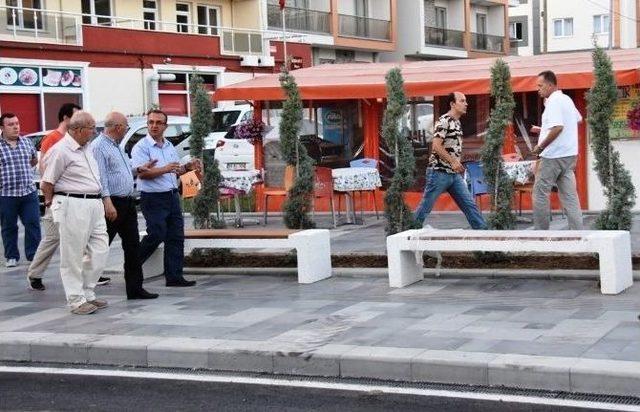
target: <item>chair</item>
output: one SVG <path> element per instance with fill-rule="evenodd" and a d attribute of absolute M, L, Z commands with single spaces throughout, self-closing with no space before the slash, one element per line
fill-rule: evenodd
<path fill-rule="evenodd" d="M 332 169 L 324 167 L 315 167 L 314 184 L 314 201 L 312 204 L 312 217 L 315 213 L 315 199 L 328 197 L 329 199 L 334 229 L 337 225 L 334 205 Z"/>
<path fill-rule="evenodd" d="M 472 162 L 466 162 L 465 165 L 467 173 L 469 188 L 471 194 L 477 203 L 479 197 L 479 207 L 482 208 L 482 195 L 488 195 L 488 186 L 486 183 L 483 170 L 483 167 L 481 163 L 477 161 Z"/>
<path fill-rule="evenodd" d="M 350 167 L 377 168 L 378 164 L 378 160 L 371 158 L 364 158 L 360 159 L 355 159 L 350 162 Z M 377 207 L 376 198 L 376 189 L 370 190 L 359 190 L 361 205 L 362 203 L 362 192 L 368 192 L 372 195 L 374 208 L 376 215 L 376 219 L 379 220 L 379 215 Z"/>
<path fill-rule="evenodd" d="M 268 201 L 269 197 L 278 196 L 287 196 L 289 189 L 293 186 L 295 173 L 295 166 L 287 165 L 284 171 L 284 188 L 265 188 L 263 192 L 263 203 L 264 213 L 263 218 L 265 226 L 267 223 Z"/>

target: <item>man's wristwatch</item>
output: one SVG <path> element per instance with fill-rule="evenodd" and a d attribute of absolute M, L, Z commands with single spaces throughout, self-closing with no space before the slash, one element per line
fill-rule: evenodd
<path fill-rule="evenodd" d="M 44 206 L 47 208 L 51 206 L 52 202 L 52 200 L 46 201 L 45 199 L 44 204 Z"/>

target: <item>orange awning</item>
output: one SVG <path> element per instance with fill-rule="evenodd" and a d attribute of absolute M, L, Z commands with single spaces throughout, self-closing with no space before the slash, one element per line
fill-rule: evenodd
<path fill-rule="evenodd" d="M 392 67 L 400 67 L 405 81 L 405 91 L 409 97 L 445 95 L 455 90 L 468 94 L 488 94 L 490 86 L 490 69 L 496 58 L 481 58 L 460 60 L 414 61 L 395 63 L 359 63 L 316 66 L 293 71 L 303 100 L 312 100 L 374 98 L 386 97 L 385 75 Z M 560 89 L 587 89 L 591 87 L 593 78 L 592 52 L 576 52 L 574 53 L 548 54 L 533 56 L 508 56 L 503 58 L 510 66 L 513 90 L 519 92 L 536 90 L 536 75 L 543 70 L 553 70 L 558 77 Z M 215 100 L 283 100 L 284 96 L 278 80 L 278 73 L 259 77 L 243 82 L 219 88 L 214 95 Z M 607 51 L 613 63 L 618 85 L 628 85 L 640 83 L 640 49 Z"/>

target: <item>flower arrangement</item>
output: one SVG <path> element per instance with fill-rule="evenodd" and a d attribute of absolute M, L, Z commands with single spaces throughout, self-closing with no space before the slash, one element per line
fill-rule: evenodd
<path fill-rule="evenodd" d="M 640 131 L 640 99 L 638 99 L 632 104 L 632 108 L 627 112 L 627 117 L 628 125 L 630 129 L 636 131 Z"/>
<path fill-rule="evenodd" d="M 254 119 L 252 119 L 239 125 L 238 126 L 235 131 L 235 138 L 240 139 L 245 139 L 255 143 L 256 140 L 260 140 L 262 137 L 265 129 L 265 125 L 262 121 L 257 121 Z"/>

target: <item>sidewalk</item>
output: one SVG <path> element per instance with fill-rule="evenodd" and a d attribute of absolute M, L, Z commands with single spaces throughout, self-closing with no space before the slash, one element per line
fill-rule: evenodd
<path fill-rule="evenodd" d="M 365 268 L 359 276 L 338 276 L 310 285 L 299 285 L 292 274 L 261 275 L 249 274 L 187 275 L 199 282 L 195 288 L 165 288 L 163 279 L 148 279 L 144 287 L 162 295 L 153 301 L 126 301 L 122 275 L 116 275 L 111 286 L 97 288 L 99 297 L 107 299 L 111 306 L 91 316 L 73 316 L 64 306 L 64 297 L 55 259 L 44 277 L 46 292 L 27 291 L 24 265 L 0 272 L 0 361 L 53 362 L 107 365 L 191 368 L 301 375 L 456 383 L 640 396 L 640 287 L 639 283 L 617 296 L 602 296 L 593 281 L 555 279 L 467 277 L 430 278 L 402 289 L 389 289 L 386 277 L 367 274 Z M 366 219 L 372 225 L 342 227 L 333 233 L 331 247 L 344 253 L 372 250 L 378 242 L 369 231 L 383 230 L 382 220 Z M 112 248 L 111 265 L 122 265 L 118 244 Z M 439 225 L 459 224 L 454 215 L 440 215 Z"/>

